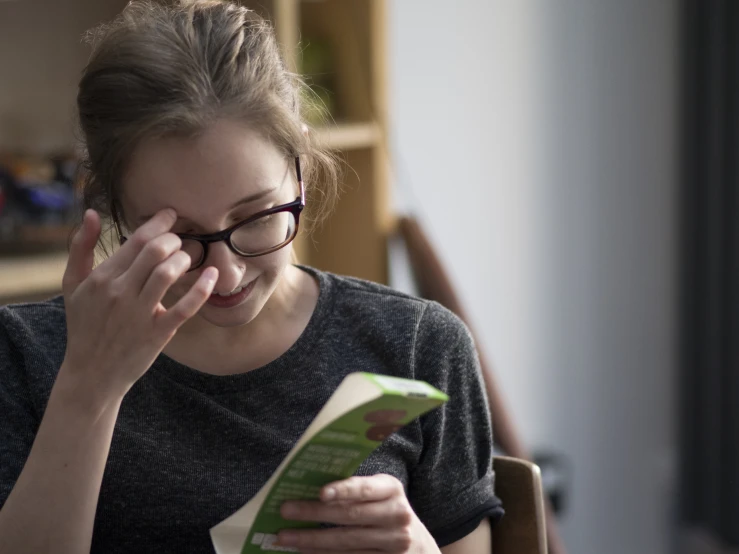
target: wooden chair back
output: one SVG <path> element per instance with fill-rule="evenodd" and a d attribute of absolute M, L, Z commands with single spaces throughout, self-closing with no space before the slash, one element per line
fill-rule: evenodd
<path fill-rule="evenodd" d="M 547 537 L 544 498 L 540 471 L 538 466 L 525 460 L 497 455 L 493 462 L 496 495 L 501 499 L 506 514 L 496 525 L 492 534 L 493 544 L 493 554 L 547 554 Z"/>

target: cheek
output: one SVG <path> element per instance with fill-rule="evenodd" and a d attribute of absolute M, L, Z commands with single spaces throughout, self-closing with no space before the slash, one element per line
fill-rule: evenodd
<path fill-rule="evenodd" d="M 246 259 L 247 272 L 249 267 L 258 268 L 271 271 L 275 270 L 282 271 L 287 265 L 291 263 L 293 251 L 292 244 L 290 244 L 272 253 L 254 258 Z"/>
<path fill-rule="evenodd" d="M 291 244 L 274 253 L 275 258 L 271 265 L 275 270 L 278 274 L 282 274 L 287 267 L 289 265 L 294 262 L 293 248 Z"/>
<path fill-rule="evenodd" d="M 286 247 L 272 254 L 253 260 L 252 267 L 255 272 L 259 274 L 262 285 L 271 292 L 277 286 L 283 275 L 288 265 L 292 263 L 292 250 Z M 249 268 L 246 273 L 249 274 Z"/>

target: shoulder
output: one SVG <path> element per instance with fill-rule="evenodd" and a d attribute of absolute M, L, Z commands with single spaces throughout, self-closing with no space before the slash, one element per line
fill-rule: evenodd
<path fill-rule="evenodd" d="M 63 299 L 60 295 L 45 301 L 29 303 L 11 304 L 0 307 L 0 330 L 7 338 L 14 342 L 19 341 L 24 342 L 30 339 L 35 339 L 45 341 L 54 341 L 66 335 L 66 323 Z"/>
<path fill-rule="evenodd" d="M 53 379 L 54 374 L 63 357 L 66 346 L 66 321 L 63 300 L 61 296 L 40 302 L 7 305 L 0 308 L 0 366 L 0 370 L 24 369 L 32 373 L 43 382 Z M 31 373 L 27 377 L 33 380 Z"/>
<path fill-rule="evenodd" d="M 436 302 L 405 293 L 384 285 L 358 278 L 331 273 L 309 268 L 304 268 L 317 277 L 322 287 L 328 287 L 333 297 L 341 304 L 348 305 L 360 312 L 364 310 L 372 311 L 383 310 L 384 316 L 397 316 L 412 314 L 417 318 L 420 325 L 441 330 L 448 330 L 452 328 L 464 330 L 464 325 L 455 314 Z"/>
<path fill-rule="evenodd" d="M 351 298 L 355 301 L 371 303 L 379 302 L 389 302 L 416 308 L 422 307 L 430 301 L 407 294 L 387 286 L 359 278 L 311 269 L 318 277 L 322 284 L 326 281 L 333 290 L 345 298 Z"/>
<path fill-rule="evenodd" d="M 366 325 L 381 325 L 389 332 L 412 339 L 415 348 L 435 350 L 442 350 L 463 343 L 471 343 L 471 336 L 466 326 L 457 315 L 436 302 L 410 295 L 380 284 L 352 277 L 337 275 L 308 268 L 319 280 L 321 286 L 329 289 L 334 311 L 345 314 Z"/>

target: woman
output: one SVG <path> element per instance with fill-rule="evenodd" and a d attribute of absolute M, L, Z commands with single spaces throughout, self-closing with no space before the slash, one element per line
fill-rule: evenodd
<path fill-rule="evenodd" d="M 451 395 L 448 404 L 415 421 L 385 441 L 350 479 L 326 486 L 318 502 L 286 502 L 282 509 L 286 518 L 327 523 L 328 528 L 281 533 L 279 543 L 305 551 L 490 553 L 490 518 L 496 520 L 502 511 L 493 491 L 489 413 L 470 336 L 458 319 L 439 306 L 374 284 L 291 264 L 292 244 L 300 223 L 317 221 L 335 200 L 338 175 L 332 158 L 315 145 L 300 116 L 300 83 L 284 68 L 271 27 L 251 11 L 228 2 L 201 0 L 168 5 L 134 1 L 114 23 L 92 32 L 93 54 L 79 85 L 78 106 L 88 168 L 83 197 L 87 210 L 72 243 L 60 298 L 0 309 L 0 552 L 213 552 L 207 530 L 247 502 L 269 477 L 346 374 L 366 371 L 424 380 Z M 101 215 L 112 218 L 121 248 L 93 269 L 94 249 L 101 236 Z"/>

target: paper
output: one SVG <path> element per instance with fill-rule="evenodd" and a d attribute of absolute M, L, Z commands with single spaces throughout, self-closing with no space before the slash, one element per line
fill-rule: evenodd
<path fill-rule="evenodd" d="M 274 545 L 279 530 L 317 527 L 319 523 L 285 520 L 279 515 L 280 506 L 287 500 L 317 500 L 321 488 L 328 483 L 350 477 L 358 467 L 384 439 L 417 417 L 444 403 L 448 398 L 445 394 L 424 382 L 367 373 L 352 373 L 346 377 L 272 476 L 257 494 L 243 507 L 209 531 L 217 554 L 246 554 L 297 550 Z"/>

